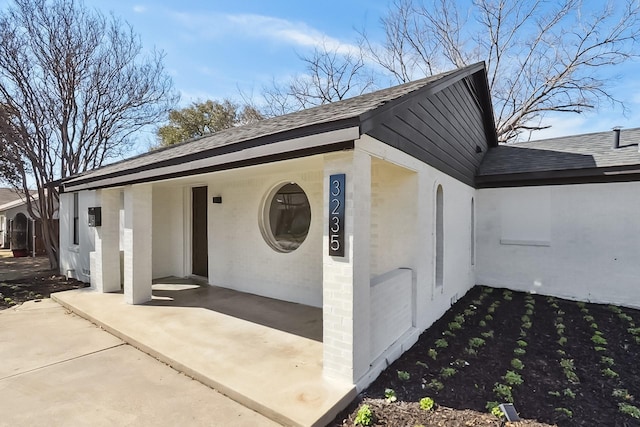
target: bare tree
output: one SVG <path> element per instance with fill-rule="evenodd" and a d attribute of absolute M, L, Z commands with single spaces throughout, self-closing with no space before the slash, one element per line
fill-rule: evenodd
<path fill-rule="evenodd" d="M 361 51 L 340 50 L 338 47 L 330 48 L 325 43 L 309 56 L 299 56 L 305 64 L 305 73 L 294 77 L 284 84 L 274 81 L 271 87 L 264 88 L 263 96 L 266 102 L 265 115 L 274 116 L 288 113 L 295 111 L 340 100 L 370 91 L 373 87 L 373 75 L 368 71 Z"/>
<path fill-rule="evenodd" d="M 42 218 L 43 239 L 52 268 L 58 267 L 58 235 L 52 221 L 57 214 L 59 196 L 55 181 L 97 167 L 121 155 L 130 147 L 132 135 L 143 127 L 160 121 L 176 100 L 170 79 L 164 70 L 162 54 L 155 52 L 145 55 L 138 37 L 129 25 L 112 16 L 107 18 L 97 11 L 88 9 L 78 0 L 16 0 L 0 16 L 0 139 L 4 146 L 0 153 L 0 169 L 6 180 L 12 183 L 26 196 L 35 185 L 38 197 L 27 197 L 29 215 Z"/>
<path fill-rule="evenodd" d="M 612 67 L 639 56 L 640 18 L 640 3 L 636 0 L 619 1 L 596 5 L 590 2 L 588 11 L 579 0 L 560 0 L 556 2 L 521 0 L 471 0 L 464 2 L 449 0 L 395 0 L 381 22 L 385 39 L 377 43 L 363 31 L 361 37 L 366 56 L 401 83 L 479 61 L 486 62 L 496 118 L 498 136 L 501 141 L 515 140 L 521 132 L 548 128 L 543 119 L 548 112 L 568 112 L 579 113 L 595 109 L 603 100 L 622 105 L 611 93 L 610 86 Z"/>

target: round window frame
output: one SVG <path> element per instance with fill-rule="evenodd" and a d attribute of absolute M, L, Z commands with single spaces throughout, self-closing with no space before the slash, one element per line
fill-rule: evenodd
<path fill-rule="evenodd" d="M 306 190 L 297 182 L 289 180 L 285 181 L 282 181 L 272 186 L 270 190 L 266 194 L 261 203 L 261 207 L 259 217 L 259 228 L 265 242 L 276 252 L 285 254 L 294 252 L 304 245 L 308 238 L 311 227 L 312 219 L 313 215 L 311 211 L 311 204 Z M 270 210 L 272 202 L 277 193 L 285 186 L 289 184 L 295 184 L 301 189 L 305 196 L 309 205 L 310 213 L 309 225 L 305 237 L 297 247 L 289 250 L 281 246 L 276 239 L 271 230 L 270 217 Z"/>

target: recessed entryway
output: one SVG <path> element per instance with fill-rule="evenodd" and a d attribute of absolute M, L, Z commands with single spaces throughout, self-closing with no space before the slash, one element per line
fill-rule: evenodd
<path fill-rule="evenodd" d="M 203 277 L 208 277 L 208 242 L 207 219 L 207 186 L 201 187 L 192 187 L 192 274 Z"/>

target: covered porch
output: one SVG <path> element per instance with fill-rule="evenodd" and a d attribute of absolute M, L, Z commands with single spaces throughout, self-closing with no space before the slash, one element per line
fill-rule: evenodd
<path fill-rule="evenodd" d="M 52 296 L 56 301 L 138 348 L 254 410 L 274 420 L 287 425 L 326 425 L 356 394 L 355 387 L 350 383 L 331 380 L 323 377 L 322 309 L 273 299 L 208 285 L 202 286 L 190 279 L 165 278 L 153 281 L 153 299 L 145 304 L 135 305 L 126 304 L 119 293 L 97 293 L 85 290 L 58 293 Z"/>

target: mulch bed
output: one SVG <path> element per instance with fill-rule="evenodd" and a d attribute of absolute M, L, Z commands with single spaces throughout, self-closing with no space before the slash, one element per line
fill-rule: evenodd
<path fill-rule="evenodd" d="M 43 274 L 33 277 L 4 281 L 0 282 L 0 310 L 10 308 L 27 301 L 40 299 L 49 297 L 51 293 L 86 287 L 87 284 L 74 279 L 69 279 L 64 276 L 55 274 Z"/>
<path fill-rule="evenodd" d="M 561 299 L 478 286 L 473 288 L 430 328 L 422 334 L 418 342 L 398 360 L 393 363 L 344 411 L 333 421 L 332 426 L 353 426 L 359 409 L 366 404 L 372 410 L 375 426 L 499 426 L 501 421 L 487 409 L 511 399 L 523 421 L 506 425 L 547 426 L 640 426 L 640 311 L 605 305 L 579 303 Z M 427 411 L 420 409 L 419 400 L 425 397 L 431 397 L 436 403 L 435 410 Z M 397 400 L 387 399 L 391 388 Z"/>

